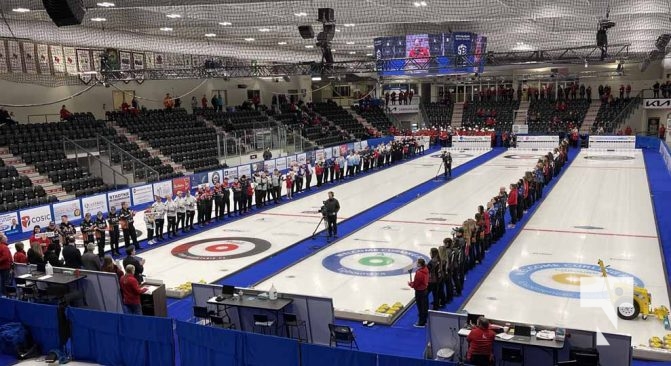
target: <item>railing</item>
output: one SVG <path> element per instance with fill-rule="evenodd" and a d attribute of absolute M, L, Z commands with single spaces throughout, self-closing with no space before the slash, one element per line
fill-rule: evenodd
<path fill-rule="evenodd" d="M 262 160 L 265 149 L 269 149 L 274 157 L 281 156 L 291 153 L 304 151 L 315 146 L 295 131 L 291 131 L 287 127 L 280 125 L 269 128 L 255 128 L 225 133 L 217 133 L 217 151 L 219 159 L 230 166 L 239 165 L 251 161 Z"/>
<path fill-rule="evenodd" d="M 101 157 L 106 157 L 109 159 L 110 165 L 115 164 L 114 157 L 118 155 L 120 160 L 118 162 L 121 166 L 122 171 L 128 171 L 132 173 L 134 183 L 141 182 L 152 182 L 160 180 L 160 175 L 158 171 L 140 160 L 126 151 L 115 143 L 102 135 L 97 135 L 97 150 Z"/>
<path fill-rule="evenodd" d="M 391 109 L 387 106 L 385 106 L 384 110 L 385 114 L 389 119 L 392 122 L 393 126 L 400 130 L 402 129 L 402 124 L 398 119 L 391 111 Z M 420 104 L 420 109 L 421 107 L 421 102 Z"/>
<path fill-rule="evenodd" d="M 106 184 L 112 184 L 116 189 L 120 186 L 128 186 L 130 182 L 128 178 L 121 172 L 117 170 L 111 165 L 103 161 L 99 156 L 95 156 L 85 147 L 81 145 L 78 141 L 72 140 L 66 137 L 63 137 L 63 141 L 64 151 L 70 155 L 74 155 L 74 157 L 78 162 L 82 159 L 86 159 L 89 172 L 99 177 L 101 177 Z"/>
<path fill-rule="evenodd" d="M 31 123 L 41 123 L 56 122 L 60 121 L 60 114 L 36 114 L 34 115 L 29 115 L 27 116 L 29 125 Z M 55 116 L 56 118 L 49 121 L 49 116 L 53 117 Z"/>
<path fill-rule="evenodd" d="M 611 127 L 612 125 L 613 132 L 617 130 L 623 122 L 625 122 L 630 115 L 641 105 L 642 101 L 645 97 L 647 91 L 649 91 L 650 97 L 648 98 L 652 98 L 653 91 L 650 89 L 644 89 L 639 91 L 636 96 L 632 97 L 622 110 L 610 122 Z"/>
<path fill-rule="evenodd" d="M 428 115 L 426 111 L 425 104 L 420 102 L 419 107 L 421 119 L 421 125 L 417 128 L 420 129 L 426 128 L 429 120 Z"/>

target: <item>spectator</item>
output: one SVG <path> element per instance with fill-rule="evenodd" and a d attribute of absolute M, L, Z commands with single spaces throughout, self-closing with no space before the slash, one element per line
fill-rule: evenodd
<path fill-rule="evenodd" d="M 201 101 L 201 107 L 204 109 L 208 108 L 207 107 L 207 99 L 206 95 L 203 95 Z"/>
<path fill-rule="evenodd" d="M 428 264 L 429 279 L 428 286 L 428 291 L 431 292 L 433 301 L 433 310 L 437 310 L 442 307 L 443 295 L 442 290 L 443 276 L 442 265 L 438 250 L 437 248 L 431 248 L 430 253 L 431 258 Z"/>
<path fill-rule="evenodd" d="M 32 264 L 37 266 L 38 271 L 44 271 L 44 267 L 46 263 L 44 257 L 42 249 L 38 242 L 30 242 L 30 248 L 27 253 L 28 263 Z"/>
<path fill-rule="evenodd" d="M 19 242 L 15 244 L 15 253 L 13 257 L 13 259 L 14 263 L 27 264 L 28 264 L 28 260 L 27 255 L 24 249 L 24 244 L 23 242 Z"/>
<path fill-rule="evenodd" d="M 666 136 L 666 129 L 663 123 L 661 123 L 659 128 L 658 135 L 660 139 L 664 140 Z"/>
<path fill-rule="evenodd" d="M 54 244 L 50 244 L 47 249 L 46 253 L 44 254 L 44 258 L 45 262 L 51 264 L 51 266 L 56 267 L 63 267 L 64 263 L 63 261 L 59 259 L 58 255 L 56 253 L 56 245 Z"/>
<path fill-rule="evenodd" d="M 8 247 L 7 238 L 5 234 L 0 232 L 0 293 L 5 295 L 5 290 L 6 286 L 10 285 L 11 277 L 11 272 L 13 261 L 11 253 Z"/>
<path fill-rule="evenodd" d="M 82 256 L 80 251 L 73 244 L 66 241 L 63 247 L 62 252 L 64 260 L 64 266 L 69 268 L 78 269 L 82 267 Z"/>
<path fill-rule="evenodd" d="M 266 149 L 263 153 L 263 159 L 267 161 L 268 159 L 269 161 L 272 157 L 272 151 L 271 153 L 270 148 L 266 148 Z"/>
<path fill-rule="evenodd" d="M 255 94 L 252 99 L 252 103 L 253 103 L 255 111 L 256 110 L 258 110 L 260 102 L 260 96 L 257 94 Z"/>
<path fill-rule="evenodd" d="M 93 271 L 100 271 L 101 269 L 100 259 L 94 252 L 96 246 L 92 242 L 86 245 L 84 254 L 82 256 L 81 260 L 83 269 Z"/>
<path fill-rule="evenodd" d="M 619 97 L 620 99 L 624 99 L 625 92 L 625 88 L 624 84 L 621 84 L 621 85 L 619 89 Z"/>
<path fill-rule="evenodd" d="M 114 273 L 118 275 L 119 281 L 123 276 L 124 274 L 122 270 L 115 264 L 114 260 L 111 255 L 106 255 L 103 259 L 103 264 L 101 269 L 103 272 Z"/>
<path fill-rule="evenodd" d="M 163 101 L 163 102 L 165 109 L 170 110 L 172 110 L 174 106 L 174 102 L 175 103 L 173 99 L 170 95 L 171 94 L 167 93 Z"/>
<path fill-rule="evenodd" d="M 477 326 L 472 329 L 467 337 L 468 344 L 467 362 L 475 366 L 490 366 L 493 359 L 492 350 L 496 332 L 490 328 L 489 321 L 483 317 L 479 317 L 477 321 Z"/>
<path fill-rule="evenodd" d="M 408 285 L 415 290 L 415 298 L 419 315 L 418 322 L 414 324 L 415 327 L 424 328 L 428 317 L 428 292 L 427 292 L 429 281 L 429 275 L 424 258 L 419 258 L 416 263 L 417 269 L 414 280 L 408 282 Z"/>
<path fill-rule="evenodd" d="M 516 184 L 510 184 L 510 192 L 508 196 L 507 203 L 509 208 L 509 212 L 511 217 L 511 223 L 509 224 L 509 228 L 514 228 L 517 221 L 518 216 L 517 212 L 518 198 L 518 188 Z"/>
<path fill-rule="evenodd" d="M 72 121 L 73 117 L 72 113 L 71 112 L 67 110 L 65 105 L 62 105 L 62 107 L 60 111 L 60 117 L 61 121 Z"/>
<path fill-rule="evenodd" d="M 179 97 L 174 99 L 174 108 L 179 109 L 177 108 L 181 108 L 181 97 L 180 99 Z"/>
<path fill-rule="evenodd" d="M 221 112 L 223 111 L 223 103 L 224 105 L 223 99 L 220 92 L 219 94 L 218 92 L 217 97 L 217 110 Z"/>
<path fill-rule="evenodd" d="M 134 110 L 138 110 L 139 108 L 139 104 L 137 99 L 134 95 L 131 102 L 131 106 Z"/>
<path fill-rule="evenodd" d="M 192 110 L 195 110 L 198 106 L 198 102 L 196 98 L 196 96 L 192 96 L 191 102 L 191 106 Z"/>
<path fill-rule="evenodd" d="M 133 265 L 133 270 L 134 268 L 133 274 L 139 284 L 143 282 L 143 267 L 145 260 L 141 258 L 135 256 L 135 248 L 133 245 L 129 245 L 126 250 L 127 257 L 123 260 L 123 264 L 126 269 L 129 265 Z"/>
<path fill-rule="evenodd" d="M 140 295 L 146 292 L 147 288 L 141 288 L 137 279 L 136 278 L 135 268 L 133 264 L 128 264 L 125 266 L 126 270 L 126 274 L 120 279 L 120 284 L 124 306 L 127 314 L 142 315 L 142 309 L 140 299 Z"/>
<path fill-rule="evenodd" d="M 631 89 L 631 85 L 629 84 L 627 84 L 626 89 L 626 98 L 629 99 L 630 97 Z"/>
<path fill-rule="evenodd" d="M 655 84 L 653 86 L 653 97 L 655 98 L 659 98 L 660 84 L 659 82 L 655 82 Z"/>

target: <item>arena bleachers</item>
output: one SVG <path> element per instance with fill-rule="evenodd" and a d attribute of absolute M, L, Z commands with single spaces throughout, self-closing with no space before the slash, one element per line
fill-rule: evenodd
<path fill-rule="evenodd" d="M 159 150 L 175 162 L 182 164 L 186 169 L 196 172 L 215 169 L 220 166 L 217 156 L 217 142 L 216 131 L 212 128 L 206 126 L 204 122 L 196 120 L 196 115 L 188 114 L 184 109 L 171 111 L 157 110 L 147 111 L 137 117 L 129 114 L 117 114 L 112 116 L 121 127 L 125 128 L 131 133 L 148 142 L 151 147 Z"/>
<path fill-rule="evenodd" d="M 330 122 L 344 130 L 358 139 L 363 139 L 369 137 L 365 127 L 360 123 L 348 112 L 343 108 L 333 103 L 325 102 L 321 102 L 312 104 L 312 110 Z"/>
<path fill-rule="evenodd" d="M 424 105 L 424 109 L 426 113 L 426 116 L 428 119 L 427 123 L 429 127 L 441 128 L 445 128 L 451 126 L 451 122 L 453 111 L 453 104 L 451 103 L 445 104 L 432 102 Z"/>
<path fill-rule="evenodd" d="M 353 110 L 362 117 L 375 128 L 379 131 L 383 133 L 388 133 L 389 129 L 393 124 L 389 119 L 382 108 L 378 107 L 372 106 L 368 108 L 362 108 L 358 106 L 352 106 Z"/>
<path fill-rule="evenodd" d="M 48 197 L 42 186 L 34 186 L 30 179 L 26 176 L 20 175 L 14 166 L 5 166 L 4 161 L 0 159 L 0 212 L 12 211 L 21 208 L 35 205 L 44 204 L 55 201 L 55 197 Z"/>
<path fill-rule="evenodd" d="M 635 108 L 628 108 L 630 101 L 634 105 L 640 105 L 641 101 L 641 97 L 634 97 L 629 99 L 623 98 L 614 99 L 612 102 L 602 102 L 600 106 L 594 123 L 592 126 L 592 132 L 596 132 L 601 127 L 603 127 L 604 133 L 613 133 L 621 127 L 620 124 L 630 116 L 635 110 Z"/>
<path fill-rule="evenodd" d="M 504 131 L 511 131 L 514 120 L 514 111 L 518 109 L 519 105 L 519 101 L 513 100 L 507 100 L 503 101 L 473 101 L 464 105 L 464 110 L 462 118 L 462 126 L 467 128 L 482 127 L 494 128 L 497 132 Z M 488 117 L 492 117 L 494 121 L 494 125 L 486 125 Z"/>
<path fill-rule="evenodd" d="M 547 133 L 545 132 L 566 132 L 570 126 L 580 129 L 590 105 L 590 101 L 584 99 L 580 100 L 565 100 L 554 102 L 546 99 L 544 100 L 533 100 L 530 104 L 528 115 L 529 132 Z"/>
<path fill-rule="evenodd" d="M 222 128 L 226 131 L 229 132 L 262 128 L 268 128 L 275 127 L 276 123 L 263 113 L 255 110 L 241 110 L 229 112 L 218 112 L 213 109 L 194 109 L 194 114 L 202 116 L 213 123 L 217 126 Z"/>

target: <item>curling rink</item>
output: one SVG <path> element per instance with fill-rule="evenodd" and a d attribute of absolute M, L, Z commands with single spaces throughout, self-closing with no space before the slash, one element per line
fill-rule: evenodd
<path fill-rule="evenodd" d="M 532 169 L 542 153 L 523 153 L 508 151 L 483 164 L 390 214 L 264 281 L 256 285 L 257 289 L 268 289 L 273 283 L 280 292 L 307 294 L 332 298 L 337 316 L 351 319 L 385 321 L 384 317 L 374 312 L 382 303 L 392 304 L 399 302 L 408 306 L 414 299 L 414 291 L 407 286 L 409 276 L 407 271 L 419 256 L 427 258 L 432 247 L 438 247 L 445 237 L 451 236 L 451 228 L 462 225 L 463 221 L 474 216 L 479 205 L 484 205 L 499 191 L 499 187 L 515 182 L 527 171 Z"/>
<path fill-rule="evenodd" d="M 648 344 L 649 337 L 666 335 L 662 322 L 651 315 L 646 321 L 639 317 L 633 320 L 616 319 L 616 323 L 611 322 L 604 311 L 597 307 L 582 307 L 580 297 L 580 278 L 600 276 L 599 258 L 609 265 L 609 277 L 626 276 L 634 279 L 634 284 L 646 288 L 652 295 L 652 306 L 669 306 L 669 297 L 660 247 L 643 157 L 641 151 L 601 153 L 589 153 L 583 149 L 561 179 L 499 261 L 464 306 L 465 311 L 494 319 L 586 330 L 628 334 L 632 335 L 632 345 Z"/>
<path fill-rule="evenodd" d="M 226 224 L 139 254 L 146 261 L 144 274 L 149 278 L 162 279 L 168 288 L 176 287 L 185 282 L 214 282 L 311 236 L 320 221 L 321 215 L 318 211 L 327 196 L 327 189 L 317 194 L 303 199 L 300 193 L 290 202 L 285 199 L 283 204 L 262 212 L 251 214 L 233 222 Z M 434 178 L 442 160 L 433 155 L 429 155 L 400 164 L 391 167 L 336 186 L 331 189 L 340 203 L 341 209 L 338 216 L 339 221 L 345 220 L 430 179 Z M 454 168 L 487 152 L 486 150 L 455 155 L 453 161 Z"/>

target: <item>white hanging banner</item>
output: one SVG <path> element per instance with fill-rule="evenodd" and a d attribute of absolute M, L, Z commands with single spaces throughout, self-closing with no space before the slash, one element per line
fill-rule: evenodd
<path fill-rule="evenodd" d="M 88 72 L 93 71 L 91 65 L 91 60 L 89 50 L 85 49 L 78 49 L 76 52 L 78 68 L 79 72 L 85 73 Z"/>
<path fill-rule="evenodd" d="M 145 67 L 144 62 L 144 57 L 145 55 L 141 53 L 133 53 L 132 56 L 134 69 L 137 70 L 143 70 Z"/>
<path fill-rule="evenodd" d="M 63 47 L 64 59 L 65 66 L 67 74 L 74 75 L 78 74 L 77 59 L 76 51 L 74 47 Z"/>
<path fill-rule="evenodd" d="M 191 67 L 193 64 L 192 56 L 190 55 L 184 55 L 184 66 L 189 67 Z"/>
<path fill-rule="evenodd" d="M 155 57 L 153 52 L 145 52 L 145 60 L 146 68 L 149 69 L 154 69 L 154 57 Z"/>
<path fill-rule="evenodd" d="M 101 70 L 101 58 L 105 53 L 105 51 L 96 49 L 92 51 L 92 55 L 93 61 L 92 66 L 93 64 L 93 69 L 92 71 L 100 72 Z"/>
<path fill-rule="evenodd" d="M 37 72 L 35 45 L 34 43 L 24 42 L 22 45 L 25 68 L 26 73 L 31 74 L 36 74 Z"/>
<path fill-rule="evenodd" d="M 7 53 L 9 60 L 11 71 L 13 73 L 23 73 L 22 60 L 21 55 L 20 46 L 18 42 L 13 40 L 8 40 L 7 45 L 8 51 Z"/>
<path fill-rule="evenodd" d="M 132 68 L 131 59 L 131 53 L 129 52 L 121 51 L 119 52 L 120 66 L 121 70 L 125 70 L 123 71 L 129 70 Z"/>
<path fill-rule="evenodd" d="M 63 50 L 61 46 L 50 45 L 49 48 L 54 73 L 65 73 L 65 64 L 64 59 Z"/>
<path fill-rule="evenodd" d="M 7 73 L 8 71 L 7 54 L 4 40 L 0 40 L 0 73 Z"/>
<path fill-rule="evenodd" d="M 41 44 L 37 44 L 37 60 L 39 68 L 39 72 L 42 74 L 51 74 L 50 62 L 49 49 L 47 45 Z"/>
<path fill-rule="evenodd" d="M 165 63 L 165 59 L 164 55 L 159 53 L 155 53 L 154 56 L 154 68 L 159 69 L 165 68 L 164 67 Z"/>

